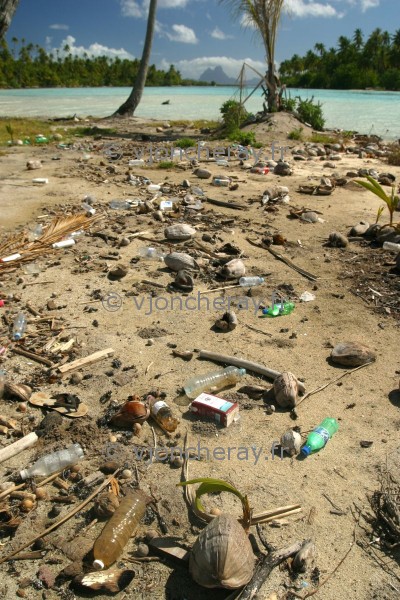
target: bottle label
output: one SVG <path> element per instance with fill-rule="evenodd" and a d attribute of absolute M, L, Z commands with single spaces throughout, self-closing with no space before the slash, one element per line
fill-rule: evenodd
<path fill-rule="evenodd" d="M 318 434 L 322 437 L 324 441 L 324 445 L 329 441 L 330 437 L 329 431 L 322 427 L 318 427 L 314 429 L 314 432 Z"/>
<path fill-rule="evenodd" d="M 169 408 L 166 402 L 162 401 L 156 401 L 158 402 L 154 403 L 151 410 L 153 415 L 156 416 L 159 411 L 164 407 Z"/>

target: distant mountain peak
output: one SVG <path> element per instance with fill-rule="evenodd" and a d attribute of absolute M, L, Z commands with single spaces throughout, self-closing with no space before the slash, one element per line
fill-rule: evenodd
<path fill-rule="evenodd" d="M 236 83 L 236 79 L 228 76 L 224 71 L 221 66 L 217 66 L 213 68 L 208 68 L 200 75 L 199 80 L 204 81 L 208 83 L 214 82 L 218 84 L 223 84 L 230 85 Z"/>

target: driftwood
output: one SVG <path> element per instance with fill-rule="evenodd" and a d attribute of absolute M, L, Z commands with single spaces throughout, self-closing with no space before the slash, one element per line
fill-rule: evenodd
<path fill-rule="evenodd" d="M 300 274 L 307 279 L 311 281 L 317 281 L 318 277 L 297 266 L 291 261 L 274 250 L 262 243 L 255 242 L 249 238 L 246 238 L 249 243 L 257 247 L 265 249 L 277 259 L 281 261 L 288 266 Z"/>
<path fill-rule="evenodd" d="M 276 567 L 292 555 L 297 554 L 303 545 L 303 542 L 297 542 L 286 548 L 272 552 L 264 557 L 257 566 L 250 582 L 245 586 L 240 594 L 235 598 L 242 600 L 251 600 L 257 597 L 258 592 L 275 567 Z"/>
<path fill-rule="evenodd" d="M 204 350 L 199 350 L 199 359 L 205 359 L 220 363 L 224 363 L 254 372 L 264 376 L 270 379 L 275 380 L 282 373 L 268 368 L 261 364 L 236 357 L 224 355 Z"/>
<path fill-rule="evenodd" d="M 107 349 L 96 352 L 86 357 L 79 359 L 58 367 L 58 372 L 62 375 L 67 374 L 80 368 L 94 363 L 111 356 L 115 353 L 113 348 L 107 348 Z"/>
<path fill-rule="evenodd" d="M 246 207 L 237 203 L 218 200 L 207 197 L 206 201 L 217 206 L 218 206 L 235 209 L 236 210 L 245 210 Z"/>
<path fill-rule="evenodd" d="M 27 435 L 13 443 L 0 450 L 0 464 L 32 446 L 37 442 L 39 438 L 35 432 L 32 432 Z"/>

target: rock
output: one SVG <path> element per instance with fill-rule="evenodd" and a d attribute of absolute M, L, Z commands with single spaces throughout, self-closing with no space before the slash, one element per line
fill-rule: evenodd
<path fill-rule="evenodd" d="M 378 233 L 377 237 L 377 241 L 383 243 L 387 241 L 389 242 L 400 243 L 400 234 L 395 228 L 391 227 L 380 228 L 382 230 Z"/>
<path fill-rule="evenodd" d="M 42 168 L 42 164 L 40 160 L 28 160 L 26 166 L 28 170 L 36 170 Z"/>
<path fill-rule="evenodd" d="M 307 222 L 314 223 L 318 222 L 318 216 L 315 212 L 311 211 L 307 211 L 303 213 L 302 213 L 300 217 L 300 219 Z"/>
<path fill-rule="evenodd" d="M 360 343 L 354 342 L 344 342 L 336 345 L 333 349 L 330 356 L 333 362 L 341 365 L 354 367 L 363 365 L 367 363 L 375 361 L 376 355 L 366 346 Z"/>
<path fill-rule="evenodd" d="M 193 171 L 194 176 L 195 175 L 201 179 L 208 179 L 212 177 L 212 173 L 208 170 L 203 168 L 198 168 Z"/>
<path fill-rule="evenodd" d="M 347 247 L 349 243 L 348 238 L 344 235 L 338 232 L 332 232 L 329 236 L 328 240 L 328 244 L 333 247 L 343 248 Z"/>
<path fill-rule="evenodd" d="M 287 162 L 283 161 L 279 161 L 276 166 L 273 172 L 277 175 L 285 176 L 289 176 L 292 175 L 292 170 L 290 166 Z"/>
<path fill-rule="evenodd" d="M 121 264 L 118 264 L 111 268 L 108 274 L 108 278 L 112 280 L 119 280 L 125 277 L 129 271 L 129 267 L 125 265 Z"/>
<path fill-rule="evenodd" d="M 328 168 L 335 169 L 336 167 L 335 163 L 331 162 L 328 162 L 324 163 L 323 167 Z"/>
<path fill-rule="evenodd" d="M 40 580 L 47 589 L 51 589 L 55 584 L 56 578 L 55 574 L 51 571 L 47 565 L 42 565 L 39 569 L 38 573 L 37 574 L 38 579 Z"/>
<path fill-rule="evenodd" d="M 362 236 L 366 233 L 370 226 L 369 222 L 364 221 L 360 221 L 357 225 L 353 226 L 350 231 L 350 236 Z"/>
<path fill-rule="evenodd" d="M 365 237 L 372 239 L 376 239 L 377 236 L 381 228 L 381 227 L 379 224 L 375 223 L 370 226 L 365 233 Z"/>
<path fill-rule="evenodd" d="M 231 331 L 236 328 L 238 324 L 238 320 L 236 314 L 232 311 L 224 313 L 221 319 L 218 319 L 215 323 L 216 328 L 222 331 Z"/>

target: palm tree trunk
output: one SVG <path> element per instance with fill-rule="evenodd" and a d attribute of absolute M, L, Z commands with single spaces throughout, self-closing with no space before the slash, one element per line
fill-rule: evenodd
<path fill-rule="evenodd" d="M 275 112 L 277 109 L 277 80 L 276 82 L 274 63 L 270 62 L 268 64 L 268 99 L 267 97 L 268 105 L 268 112 Z"/>
<path fill-rule="evenodd" d="M 145 85 L 150 58 L 154 31 L 157 5 L 157 0 L 150 0 L 145 41 L 139 68 L 134 84 L 133 88 L 128 98 L 118 109 L 112 116 L 133 116 L 135 111 L 140 103 Z"/>
<path fill-rule="evenodd" d="M 0 0 L 0 39 L 2 39 L 7 31 L 9 27 L 14 14 L 17 7 L 19 3 L 19 0 Z"/>

